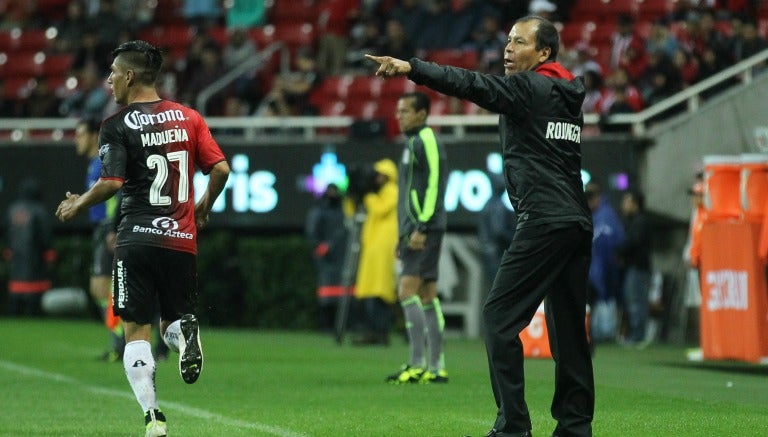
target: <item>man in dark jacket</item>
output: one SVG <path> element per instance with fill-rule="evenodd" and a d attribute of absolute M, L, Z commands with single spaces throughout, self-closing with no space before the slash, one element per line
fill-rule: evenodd
<path fill-rule="evenodd" d="M 376 75 L 386 77 L 405 75 L 413 81 L 445 94 L 469 100 L 490 111 L 501 114 L 499 125 L 508 195 L 519 217 L 514 239 L 502 258 L 498 273 L 483 309 L 487 349 L 493 391 L 498 409 L 494 425 L 488 436 L 530 436 L 532 426 L 524 394 L 524 355 L 519 333 L 528 325 L 540 303 L 546 298 L 545 309 L 550 345 L 555 362 L 555 391 L 550 412 L 558 423 L 553 436 L 590 436 L 594 407 L 594 380 L 585 324 L 587 279 L 591 255 L 592 221 L 582 186 L 580 139 L 583 117 L 581 107 L 585 94 L 582 81 L 575 78 L 556 61 L 560 37 L 551 22 L 536 16 L 526 16 L 512 26 L 504 53 L 505 76 L 494 76 L 448 66 L 441 66 L 416 59 L 405 61 L 386 56 L 365 56 L 379 64 Z"/>
<path fill-rule="evenodd" d="M 26 179 L 20 185 L 18 199 L 11 204 L 8 214 L 8 247 L 4 252 L 5 257 L 9 262 L 9 314 L 17 316 L 42 316 L 41 302 L 43 294 L 51 288 L 51 265 L 54 259 L 52 226 L 42 202 L 41 183 L 35 179 Z"/>
<path fill-rule="evenodd" d="M 321 197 L 308 213 L 305 225 L 305 233 L 312 248 L 312 254 L 317 271 L 317 292 L 320 328 L 328 331 L 332 330 L 339 300 L 346 291 L 342 281 L 342 274 L 346 250 L 347 234 L 340 190 L 335 184 L 329 184 Z"/>

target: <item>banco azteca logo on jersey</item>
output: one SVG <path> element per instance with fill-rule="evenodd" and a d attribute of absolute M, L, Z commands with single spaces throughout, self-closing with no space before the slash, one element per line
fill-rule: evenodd
<path fill-rule="evenodd" d="M 177 221 L 169 217 L 158 217 L 152 221 L 152 225 L 156 228 L 166 230 L 177 230 L 179 226 Z"/>
<path fill-rule="evenodd" d="M 152 222 L 152 227 L 135 225 L 131 228 L 133 233 L 150 234 L 158 236 L 193 240 L 195 236 L 191 233 L 178 231 L 179 223 L 175 220 L 169 217 L 157 217 Z"/>

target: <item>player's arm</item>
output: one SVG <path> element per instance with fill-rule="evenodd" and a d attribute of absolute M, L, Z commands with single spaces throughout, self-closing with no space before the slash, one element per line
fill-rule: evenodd
<path fill-rule="evenodd" d="M 197 226 L 201 227 L 208 223 L 210 211 L 215 201 L 224 188 L 230 172 L 229 164 L 225 161 L 220 161 L 212 167 L 209 176 L 208 184 L 205 192 L 195 206 L 195 217 Z"/>
<path fill-rule="evenodd" d="M 105 201 L 112 197 L 123 185 L 123 180 L 119 179 L 100 179 L 85 193 L 80 195 L 67 192 L 66 197 L 59 205 L 57 209 L 56 214 L 60 221 L 65 222 L 73 218 L 82 211 L 94 205 Z"/>

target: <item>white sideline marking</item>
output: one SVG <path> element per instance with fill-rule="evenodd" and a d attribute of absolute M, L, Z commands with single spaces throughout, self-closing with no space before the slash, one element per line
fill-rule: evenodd
<path fill-rule="evenodd" d="M 231 418 L 201 409 L 170 401 L 162 401 L 162 408 L 176 411 L 193 417 L 216 421 L 224 424 L 241 428 L 252 429 L 280 437 L 307 437 L 307 435 L 272 425 L 256 422 L 250 422 Z M 19 374 L 75 385 L 91 393 L 112 396 L 117 396 L 129 399 L 134 399 L 133 395 L 120 390 L 85 385 L 73 378 L 60 374 L 41 370 L 7 361 L 0 360 L 0 367 Z"/>

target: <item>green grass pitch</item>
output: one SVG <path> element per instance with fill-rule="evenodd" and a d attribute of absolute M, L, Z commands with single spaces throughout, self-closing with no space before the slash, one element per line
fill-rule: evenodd
<path fill-rule="evenodd" d="M 186 386 L 179 378 L 175 354 L 169 361 L 158 363 L 156 380 L 160 407 L 166 413 L 170 436 L 383 436 L 443 437 L 482 436 L 491 426 L 496 412 L 488 380 L 484 346 L 477 340 L 447 339 L 446 358 L 451 380 L 448 384 L 393 386 L 382 381 L 407 358 L 406 342 L 396 337 L 391 348 L 337 346 L 330 337 L 314 333 L 222 330 L 202 327 L 201 331 L 206 365 L 198 383 Z M 0 319 L 0 436 L 143 436 L 143 415 L 127 383 L 121 364 L 99 362 L 95 358 L 107 345 L 107 334 L 96 321 Z M 683 347 L 652 346 L 642 351 L 607 345 L 598 349 L 594 361 L 597 397 L 594 435 L 609 437 L 650 436 L 768 436 L 768 367 L 734 362 L 687 363 Z M 553 388 L 553 365 L 550 359 L 526 360 L 527 398 L 536 436 L 548 436 L 555 425 L 548 411 Z"/>

